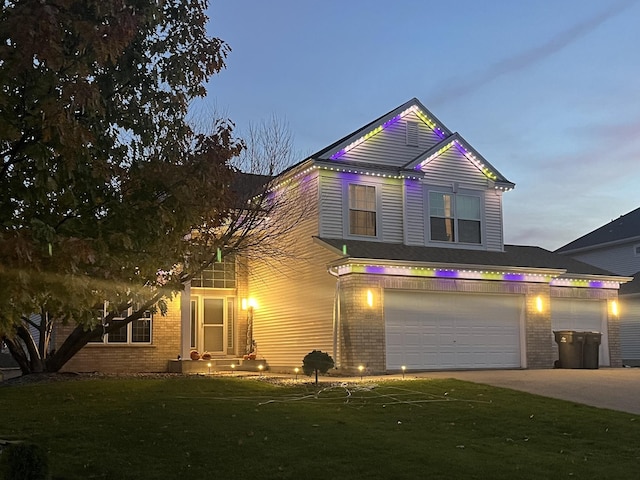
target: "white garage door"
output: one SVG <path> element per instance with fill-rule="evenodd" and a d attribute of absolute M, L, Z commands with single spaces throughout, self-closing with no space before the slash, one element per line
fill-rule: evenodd
<path fill-rule="evenodd" d="M 627 365 L 634 366 L 640 366 L 640 300 L 633 297 L 621 297 L 620 337 L 621 350 L 623 362 Z"/>
<path fill-rule="evenodd" d="M 384 298 L 385 317 L 386 361 L 388 370 L 396 370 L 406 365 L 407 369 L 472 369 L 495 368 L 517 368 L 521 366 L 520 321 L 523 299 L 519 296 L 466 294 L 458 293 L 429 293 L 386 290 Z"/>
<path fill-rule="evenodd" d="M 587 331 L 602 332 L 601 344 L 599 351 L 599 364 L 604 367 L 609 365 L 608 343 L 606 322 L 607 302 L 599 300 L 571 299 L 561 298 L 551 298 L 551 311 L 552 331 L 564 330 Z M 556 356 L 558 351 L 558 346 L 555 341 L 555 337 L 552 333 L 552 339 Z"/>

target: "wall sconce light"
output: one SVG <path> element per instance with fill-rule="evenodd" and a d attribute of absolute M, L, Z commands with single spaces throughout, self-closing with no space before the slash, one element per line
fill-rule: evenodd
<path fill-rule="evenodd" d="M 619 313 L 618 306 L 618 304 L 616 300 L 613 300 L 611 303 L 611 313 L 615 316 L 617 317 Z"/>
<path fill-rule="evenodd" d="M 367 290 L 367 295 L 366 293 L 367 299 L 367 304 L 369 307 L 373 307 L 373 294 L 371 290 Z"/>
<path fill-rule="evenodd" d="M 253 298 L 243 298 L 241 301 L 241 306 L 242 310 L 255 309 L 257 309 L 257 301 Z"/>
<path fill-rule="evenodd" d="M 536 300 L 536 308 L 539 313 L 542 313 L 543 311 L 543 302 L 541 297 L 537 295 Z"/>

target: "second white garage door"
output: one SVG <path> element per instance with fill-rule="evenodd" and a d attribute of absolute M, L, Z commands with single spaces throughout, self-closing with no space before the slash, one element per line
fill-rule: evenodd
<path fill-rule="evenodd" d="M 608 352 L 608 340 L 606 322 L 606 310 L 607 306 L 606 301 L 598 300 L 590 300 L 570 298 L 551 298 L 551 311 L 552 331 L 564 330 L 587 331 L 594 331 L 602 333 L 601 342 L 599 349 L 599 364 L 607 367 L 610 363 Z M 552 338 L 554 349 L 554 354 L 557 359 L 558 356 L 558 346 L 555 341 L 555 337 L 552 333 Z"/>
<path fill-rule="evenodd" d="M 450 369 L 517 368 L 522 366 L 521 358 L 520 321 L 524 298 L 514 295 L 487 295 L 452 293 L 428 293 L 386 290 L 384 295 L 386 360 L 388 370 L 397 370 L 404 366 L 408 369 L 423 369 L 427 370 Z"/>

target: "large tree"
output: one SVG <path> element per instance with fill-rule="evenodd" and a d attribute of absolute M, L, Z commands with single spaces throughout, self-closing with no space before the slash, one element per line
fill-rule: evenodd
<path fill-rule="evenodd" d="M 275 205 L 269 176 L 241 177 L 231 161 L 242 152 L 243 143 L 234 138 L 231 122 L 216 119 L 204 133 L 198 133 L 186 120 L 190 101 L 205 94 L 205 82 L 222 68 L 229 48 L 223 41 L 206 35 L 206 2 L 197 0 L 4 0 L 0 21 L 0 249 L 0 340 L 4 340 L 24 373 L 59 370 L 83 345 L 140 317 L 148 309 L 164 307 L 163 300 L 181 289 L 182 284 L 222 255 L 250 247 L 256 234 L 264 231 L 265 210 Z M 76 325 L 71 334 L 54 353 L 48 344 L 52 328 L 61 322 Z M 132 313 L 123 320 L 113 320 L 117 313 L 133 306 Z M 103 319 L 94 312 L 107 301 L 109 313 Z M 39 344 L 35 343 L 29 329 L 39 329 Z"/>

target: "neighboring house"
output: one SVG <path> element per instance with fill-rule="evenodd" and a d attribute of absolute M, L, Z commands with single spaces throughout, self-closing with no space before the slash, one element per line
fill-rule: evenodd
<path fill-rule="evenodd" d="M 559 248 L 556 252 L 573 258 L 580 261 L 606 269 L 618 275 L 634 276 L 633 281 L 622 286 L 620 290 L 620 335 L 622 360 L 625 365 L 634 366 L 640 366 L 640 214 L 640 207 L 626 214 Z"/>
<path fill-rule="evenodd" d="M 258 360 L 266 360 L 272 370 L 292 371 L 312 349 L 320 349 L 332 355 L 340 372 L 355 373 L 361 365 L 369 373 L 415 370 L 506 368 L 552 368 L 558 355 L 552 331 L 565 329 L 601 331 L 600 365 L 621 366 L 617 315 L 618 287 L 630 279 L 537 247 L 504 245 L 502 198 L 515 186 L 458 134 L 451 131 L 416 99 L 412 99 L 283 172 L 279 177 L 282 185 L 296 185 L 308 203 L 309 215 L 280 241 L 288 250 L 287 259 L 228 258 L 214 265 L 214 270 L 188 285 L 179 299 L 173 300 L 168 317 L 153 316 L 149 342 L 136 346 L 132 331 L 125 344 L 114 345 L 106 338 L 104 344 L 87 346 L 66 369 L 119 369 L 168 368 L 188 371 L 204 363 L 187 360 L 191 350 L 209 351 L 216 362 L 235 362 L 256 343 Z M 128 358 L 141 354 L 128 368 L 124 363 L 108 365 L 122 355 Z"/>

